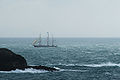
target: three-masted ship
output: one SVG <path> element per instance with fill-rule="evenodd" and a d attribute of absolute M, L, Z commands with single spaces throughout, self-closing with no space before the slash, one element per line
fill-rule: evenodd
<path fill-rule="evenodd" d="M 39 39 L 38 40 L 34 40 L 33 45 L 35 47 L 57 47 L 57 45 L 54 45 L 54 40 L 52 35 L 52 44 L 50 46 L 49 42 L 50 44 L 49 33 L 48 31 L 47 33 L 48 37 L 47 35 L 47 42 L 46 40 L 47 44 L 45 45 L 46 44 L 42 44 L 42 42 L 41 33 Z"/>

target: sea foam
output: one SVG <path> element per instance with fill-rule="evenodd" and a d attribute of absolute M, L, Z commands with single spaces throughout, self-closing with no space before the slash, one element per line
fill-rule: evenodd
<path fill-rule="evenodd" d="M 37 70 L 32 68 L 28 68 L 30 69 L 20 70 L 18 69 L 10 71 L 0 71 L 0 73 L 45 73 L 49 71 L 41 70 Z"/>
<path fill-rule="evenodd" d="M 109 66 L 113 67 L 116 66 L 120 67 L 120 63 L 118 64 L 110 62 L 105 63 L 95 64 L 61 64 L 63 63 L 55 64 L 49 64 L 52 65 L 65 66 L 81 66 L 94 67 L 106 67 L 104 66 L 108 67 L 107 66 L 111 67 Z"/>
<path fill-rule="evenodd" d="M 108 67 L 106 66 L 112 67 L 116 66 L 120 67 L 120 64 L 113 63 L 109 62 L 105 63 L 97 64 L 88 64 L 83 66 L 95 67 L 106 67 L 104 66 Z"/>

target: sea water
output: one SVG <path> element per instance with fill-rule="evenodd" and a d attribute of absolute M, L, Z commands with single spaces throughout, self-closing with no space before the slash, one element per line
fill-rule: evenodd
<path fill-rule="evenodd" d="M 6 71 L 0 71 L 0 80 L 120 80 L 120 38 L 57 38 L 55 42 L 58 46 L 59 47 L 53 48 L 46 48 L 48 47 L 42 48 L 36 48 L 32 46 L 32 42 L 36 39 L 34 38 L 0 38 L 0 48 L 7 48 L 18 54 L 22 55 L 27 61 L 28 65 L 43 65 L 45 66 L 54 67 L 60 70 L 61 71 L 49 72 L 50 71 L 31 69 L 33 68 L 22 70 Z M 42 42 L 45 44 L 45 41 Z"/>

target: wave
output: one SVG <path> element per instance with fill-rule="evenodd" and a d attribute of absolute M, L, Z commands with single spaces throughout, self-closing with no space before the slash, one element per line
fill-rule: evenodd
<path fill-rule="evenodd" d="M 72 67 L 78 66 L 83 67 L 81 66 L 86 67 L 108 67 L 106 66 L 111 67 L 116 67 L 114 66 L 120 67 L 120 64 L 113 63 L 109 62 L 105 63 L 97 64 L 60 64 L 62 63 L 56 64 L 50 64 L 48 65 L 62 66 L 74 66 Z M 0 71 L 0 73 L 45 73 L 50 71 L 43 70 L 39 70 L 31 68 L 27 68 L 29 69 L 22 70 L 16 69 L 17 70 L 7 71 Z M 85 72 L 88 70 L 80 70 L 68 69 L 64 69 L 56 67 L 53 68 L 55 68 L 60 70 L 61 71 L 77 72 Z"/>
<path fill-rule="evenodd" d="M 0 73 L 32 73 L 33 75 L 34 73 L 46 73 L 50 71 L 45 71 L 45 70 L 36 70 L 36 69 L 25 69 L 25 70 L 19 70 L 20 69 L 12 70 L 12 71 L 0 71 Z M 60 69 L 60 71 L 57 71 L 57 72 L 85 72 L 89 70 L 72 70 L 72 69 Z M 55 72 L 56 72 L 56 71 Z"/>
<path fill-rule="evenodd" d="M 0 73 L 44 73 L 49 72 L 44 70 L 39 70 L 31 68 L 27 68 L 29 69 L 22 70 L 16 69 L 17 70 L 7 71 L 0 71 Z"/>
<path fill-rule="evenodd" d="M 108 67 L 106 66 L 110 67 L 114 67 L 115 66 L 120 67 L 120 64 L 113 63 L 109 62 L 105 63 L 95 64 L 60 64 L 62 63 L 56 64 L 49 64 L 52 65 L 65 66 L 80 66 L 93 67 L 106 67 L 104 66 Z"/>
<path fill-rule="evenodd" d="M 106 67 L 104 66 L 108 67 L 106 66 L 110 67 L 114 67 L 115 66 L 120 67 L 120 64 L 118 64 L 109 62 L 107 63 L 95 64 L 89 64 L 84 66 L 95 67 Z"/>
<path fill-rule="evenodd" d="M 9 71 L 0 71 L 0 73 L 45 73 L 50 71 L 45 70 L 41 70 L 30 68 L 26 68 L 28 69 L 22 70 L 18 69 Z M 56 69 L 60 70 L 61 72 L 61 69 L 57 67 L 53 67 Z M 34 64 L 34 66 L 35 66 L 35 65 Z"/>
<path fill-rule="evenodd" d="M 68 69 L 61 69 L 59 70 L 65 72 L 63 71 L 67 72 L 65 71 L 70 72 L 85 72 L 89 70 L 80 70 Z"/>

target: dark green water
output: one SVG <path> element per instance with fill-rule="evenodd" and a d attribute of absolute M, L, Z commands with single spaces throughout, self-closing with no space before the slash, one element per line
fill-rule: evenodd
<path fill-rule="evenodd" d="M 56 72 L 51 72 L 39 70 L 29 69 L 23 70 L 25 71 L 20 70 L 10 71 L 8 72 L 0 71 L 0 80 L 120 80 L 120 39 L 118 38 L 57 38 L 56 40 L 56 44 L 59 46 L 56 48 L 35 48 L 31 45 L 33 40 L 35 40 L 32 38 L 0 38 L 0 47 L 3 48 L 8 48 L 14 52 L 21 55 L 25 57 L 29 65 L 44 65 L 52 67 L 55 67 L 60 69 L 60 71 Z"/>

